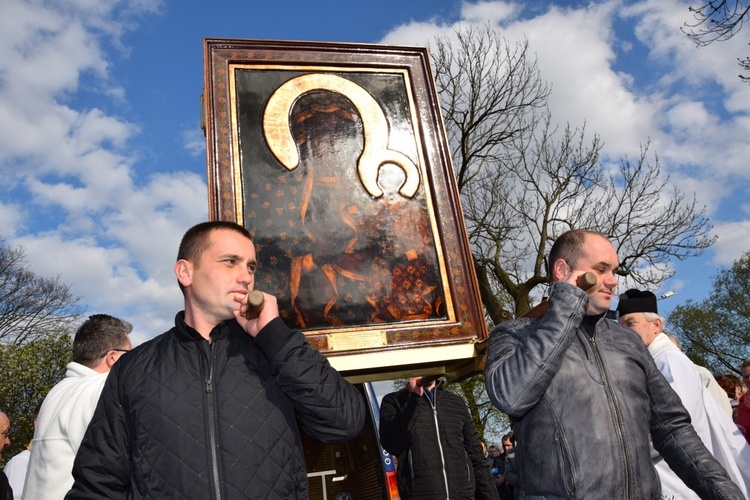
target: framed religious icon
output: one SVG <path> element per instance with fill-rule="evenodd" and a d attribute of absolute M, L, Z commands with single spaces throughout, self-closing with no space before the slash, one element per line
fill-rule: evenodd
<path fill-rule="evenodd" d="M 210 218 L 238 222 L 249 229 L 255 242 L 258 262 L 255 287 L 277 297 L 282 318 L 289 327 L 302 330 L 311 344 L 328 356 L 331 363 L 351 378 L 374 379 L 410 374 L 443 372 L 449 376 L 478 369 L 488 336 L 427 51 L 423 48 L 288 41 L 208 39 L 204 41 L 205 70 L 204 121 L 207 143 Z"/>

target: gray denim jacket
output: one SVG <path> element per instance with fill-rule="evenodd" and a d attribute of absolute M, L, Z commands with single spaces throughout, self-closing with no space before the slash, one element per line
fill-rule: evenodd
<path fill-rule="evenodd" d="M 649 454 L 649 434 L 655 447 L 683 480 L 703 498 L 742 499 L 742 494 L 704 446 L 690 424 L 690 418 L 677 396 L 657 369 L 643 342 L 633 331 L 603 318 L 596 323 L 594 337 L 590 337 L 581 326 L 589 297 L 582 290 L 566 283 L 555 283 L 550 290 L 550 310 L 541 318 L 520 318 L 503 323 L 492 332 L 485 370 L 487 392 L 494 405 L 511 417 L 518 442 L 515 463 L 521 481 L 516 492 L 518 498 L 660 499 L 660 484 Z"/>

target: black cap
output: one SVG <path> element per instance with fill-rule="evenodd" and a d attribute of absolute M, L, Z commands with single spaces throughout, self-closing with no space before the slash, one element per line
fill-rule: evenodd
<path fill-rule="evenodd" d="M 652 292 L 646 291 L 642 291 L 635 289 L 631 289 L 620 295 L 617 310 L 620 316 L 623 316 L 627 314 L 641 312 L 639 313 L 649 312 L 658 314 L 657 301 L 656 297 Z"/>

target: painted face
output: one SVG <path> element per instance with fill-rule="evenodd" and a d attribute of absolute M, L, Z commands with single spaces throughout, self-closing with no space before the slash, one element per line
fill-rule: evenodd
<path fill-rule="evenodd" d="M 240 308 L 236 297 L 245 295 L 254 288 L 254 274 L 257 264 L 253 242 L 240 233 L 226 229 L 215 229 L 210 234 L 210 243 L 196 263 L 187 262 L 187 275 L 182 283 L 186 288 L 186 296 L 190 300 L 185 304 L 197 321 L 215 325 L 225 320 L 234 318 L 233 311 Z"/>
<path fill-rule="evenodd" d="M 660 326 L 658 320 L 648 321 L 641 312 L 636 313 L 631 313 L 624 315 L 619 318 L 619 323 L 622 325 L 632 329 L 641 337 L 645 345 L 648 346 L 660 332 Z"/>
<path fill-rule="evenodd" d="M 611 302 L 618 283 L 614 273 L 620 264 L 616 251 L 608 239 L 595 234 L 587 234 L 581 250 L 581 255 L 576 263 L 571 263 L 572 270 L 576 271 L 591 272 L 597 277 L 597 283 L 588 291 L 589 301 L 586 314 L 591 315 L 603 314 L 610 309 Z"/>

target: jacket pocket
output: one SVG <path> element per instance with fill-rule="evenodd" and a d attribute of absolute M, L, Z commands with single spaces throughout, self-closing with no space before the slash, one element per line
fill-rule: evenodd
<path fill-rule="evenodd" d="M 466 472 L 467 480 L 469 484 L 474 484 L 474 479 L 472 475 L 473 469 L 473 467 L 470 459 L 467 452 L 464 449 L 464 460 L 466 467 Z"/>
<path fill-rule="evenodd" d="M 555 439 L 558 445 L 560 472 L 566 491 L 571 499 L 576 498 L 575 487 L 575 483 L 573 469 L 573 465 L 564 442 L 560 436 L 556 436 Z"/>

